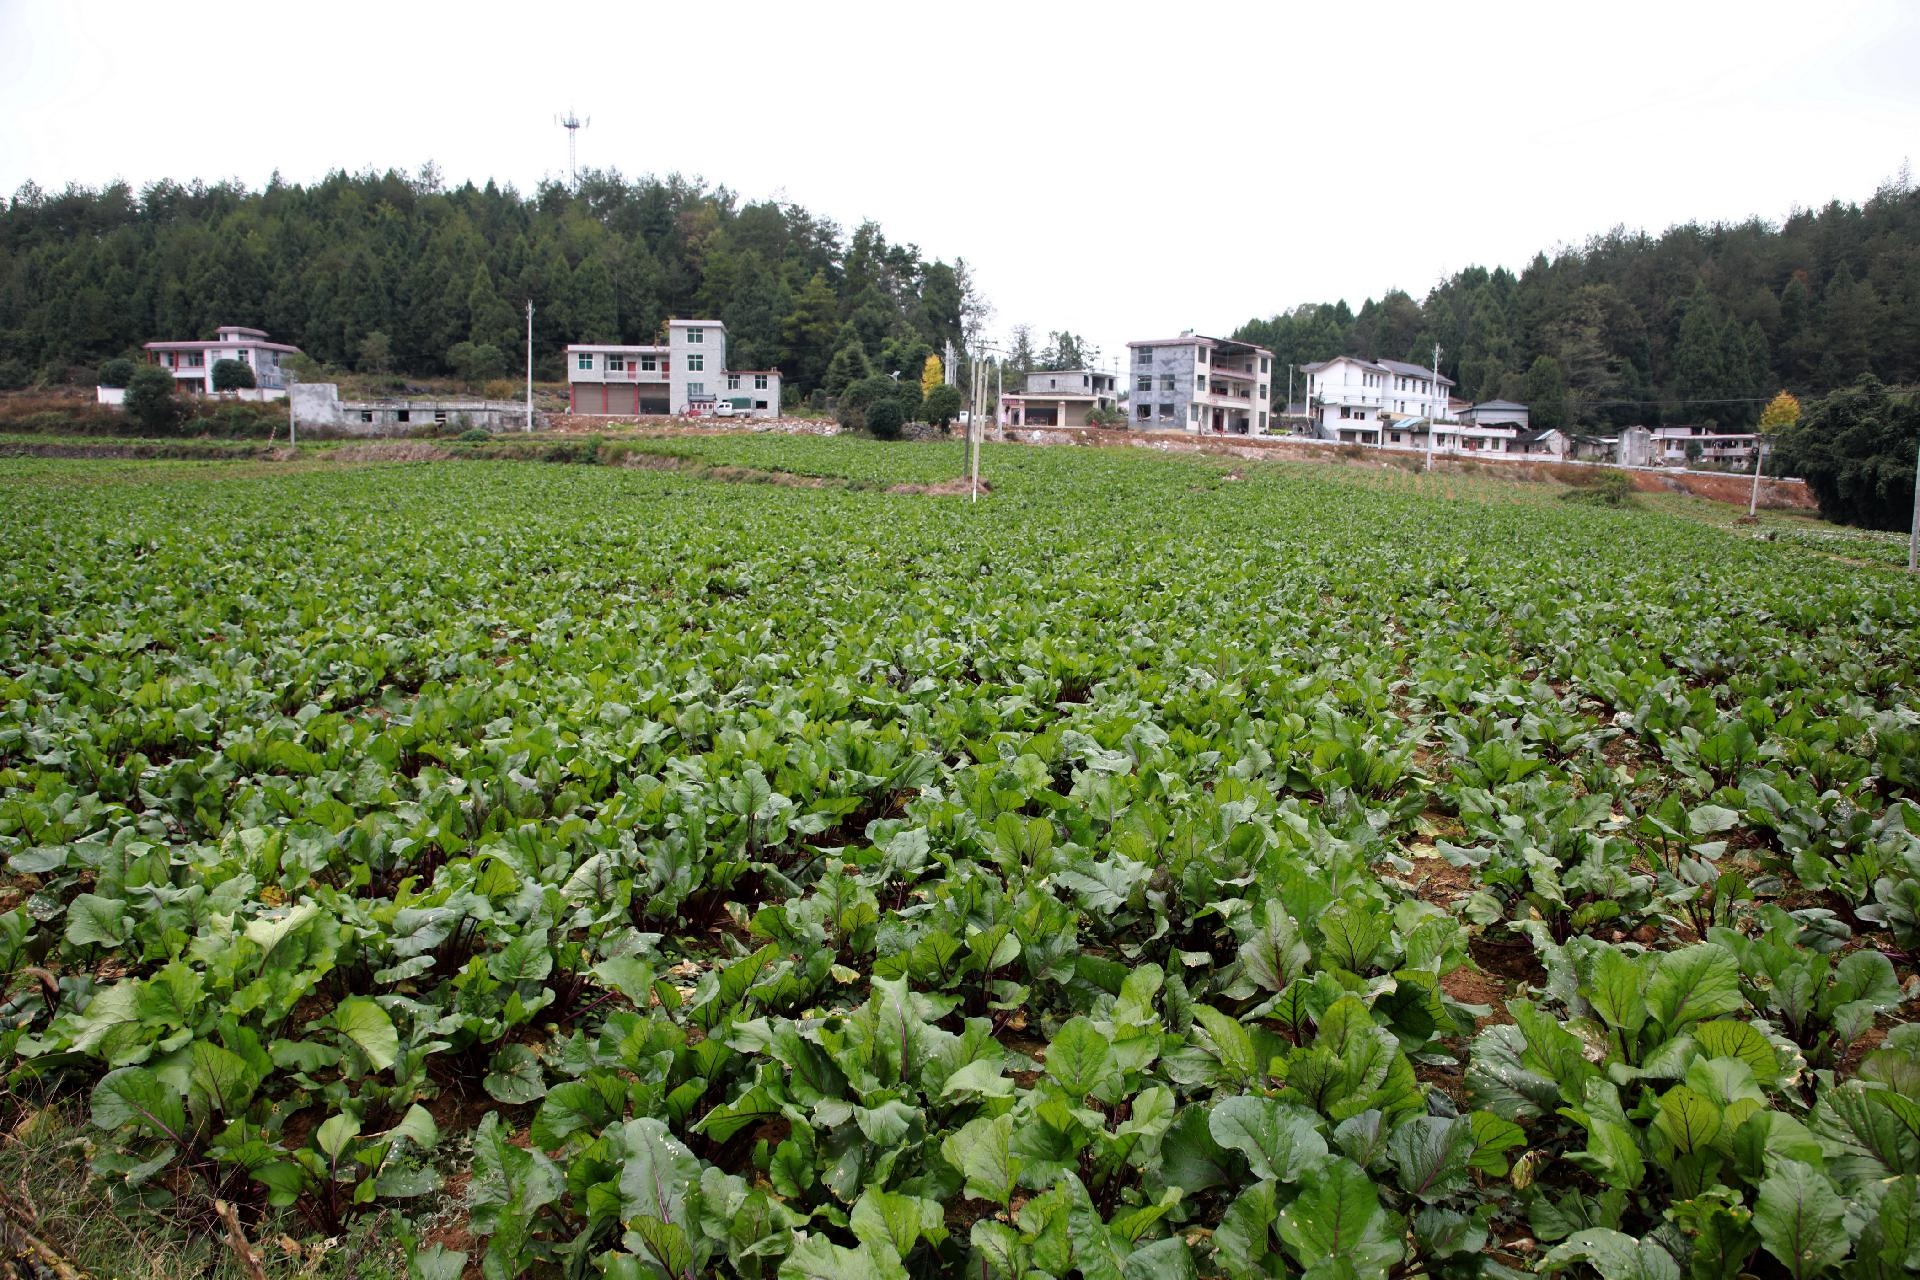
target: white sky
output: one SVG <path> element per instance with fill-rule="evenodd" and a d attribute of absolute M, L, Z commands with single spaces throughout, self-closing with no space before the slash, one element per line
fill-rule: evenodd
<path fill-rule="evenodd" d="M 1128 338 L 1216 332 L 1303 302 L 1413 293 L 1470 264 L 1521 266 L 1536 252 L 1623 224 L 1658 231 L 1677 221 L 1783 217 L 1794 207 L 1866 199 L 1920 142 L 1920 3 L 1908 0 L 1453 3 L 971 4 L 716 1 L 543 5 L 386 3 L 220 6 L 0 0 L 0 190 L 170 178 L 310 181 L 331 170 L 440 165 L 448 181 L 497 179 L 529 192 L 543 176 L 565 176 L 566 138 L 553 116 L 571 105 L 593 122 L 579 137 L 582 165 L 701 176 L 749 198 L 788 198 L 850 229 L 865 217 L 932 257 L 966 257 L 1005 327 L 1072 328 L 1115 358 Z"/>

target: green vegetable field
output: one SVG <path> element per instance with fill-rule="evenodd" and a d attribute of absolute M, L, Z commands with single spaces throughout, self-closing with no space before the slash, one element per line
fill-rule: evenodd
<path fill-rule="evenodd" d="M 690 462 L 816 477 L 810 485 L 728 481 L 701 470 L 547 464 L 0 461 L 0 1108 L 71 1104 L 87 1119 L 97 1189 L 193 1225 L 220 1199 L 254 1232 L 324 1238 L 384 1211 L 419 1277 L 1154 1277 L 1900 1277 L 1920 1258 L 1920 586 L 1888 564 L 1675 515 L 1556 502 L 1548 486 L 1082 448 L 988 447 L 983 500 L 886 491 L 958 474 L 959 446 L 713 437 L 646 444 Z"/>

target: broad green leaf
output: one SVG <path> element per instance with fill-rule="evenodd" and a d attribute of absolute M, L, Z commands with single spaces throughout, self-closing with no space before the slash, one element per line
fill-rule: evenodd
<path fill-rule="evenodd" d="M 1541 1271 L 1552 1272 L 1579 1262 L 1588 1262 L 1603 1280 L 1680 1280 L 1680 1270 L 1673 1256 L 1654 1242 L 1637 1240 L 1619 1231 L 1603 1228 L 1591 1228 L 1574 1233 L 1547 1254 L 1541 1264 Z"/>
<path fill-rule="evenodd" d="M 397 1057 L 399 1044 L 397 1031 L 389 1015 L 372 999 L 361 996 L 352 996 L 341 1001 L 334 1011 L 333 1020 L 335 1027 L 362 1050 L 375 1070 L 386 1070 L 392 1067 Z"/>
<path fill-rule="evenodd" d="M 67 909 L 66 941 L 73 946 L 97 945 L 110 948 L 119 946 L 131 936 L 135 924 L 124 903 L 89 893 L 84 893 L 75 897 Z"/>
<path fill-rule="evenodd" d="M 94 1088 L 91 1097 L 91 1116 L 94 1126 L 112 1132 L 130 1125 L 138 1126 L 155 1135 L 177 1143 L 185 1136 L 185 1119 L 181 1096 L 145 1067 L 126 1067 L 107 1073 Z"/>
<path fill-rule="evenodd" d="M 948 1163 L 964 1175 L 966 1194 L 974 1198 L 988 1200 L 1004 1206 L 1008 1203 L 1022 1162 L 1011 1153 L 1011 1142 L 1014 1120 L 1010 1113 L 995 1118 L 977 1117 L 943 1139 L 941 1153 Z"/>
<path fill-rule="evenodd" d="M 1679 1154 L 1689 1155 L 1710 1145 L 1722 1130 L 1721 1108 L 1710 1099 L 1683 1084 L 1674 1087 L 1660 1098 L 1659 1110 L 1654 1123 L 1667 1137 Z"/>
<path fill-rule="evenodd" d="M 1843 1219 L 1845 1206 L 1827 1178 L 1811 1166 L 1798 1160 L 1777 1160 L 1772 1173 L 1760 1184 L 1752 1221 L 1766 1251 L 1796 1280 L 1810 1280 L 1845 1258 L 1852 1244 Z"/>
<path fill-rule="evenodd" d="M 1067 1094 L 1077 1101 L 1096 1091 L 1108 1079 L 1111 1063 L 1111 1051 L 1106 1039 L 1086 1017 L 1076 1017 L 1064 1024 L 1048 1046 L 1045 1062 L 1045 1073 L 1056 1081 Z"/>
<path fill-rule="evenodd" d="M 482 1083 L 487 1093 L 497 1101 L 510 1105 L 528 1103 L 542 1098 L 546 1092 L 545 1076 L 539 1059 L 528 1046 L 518 1043 L 506 1043 L 492 1056 L 489 1072 L 484 1076 Z"/>
<path fill-rule="evenodd" d="M 1399 1222 L 1382 1209 L 1374 1185 L 1361 1168 L 1338 1156 L 1323 1163 L 1306 1175 L 1301 1193 L 1279 1216 L 1279 1235 L 1298 1265 L 1310 1270 L 1336 1263 L 1351 1267 L 1354 1277 L 1385 1277 L 1403 1255 Z"/>
<path fill-rule="evenodd" d="M 1469 1162 L 1475 1139 L 1468 1119 L 1427 1116 L 1413 1118 L 1397 1127 L 1387 1141 L 1387 1157 L 1395 1169 L 1401 1189 L 1430 1204 L 1465 1190 L 1469 1184 Z"/>
<path fill-rule="evenodd" d="M 1649 1012 L 1672 1034 L 1690 1023 L 1732 1013 L 1744 1007 L 1738 984 L 1738 966 L 1731 952 L 1717 943 L 1703 943 L 1663 954 L 1657 962 L 1646 995 Z"/>
<path fill-rule="evenodd" d="M 1256 1178 L 1292 1183 L 1328 1158 L 1328 1146 L 1318 1130 L 1318 1116 L 1301 1108 L 1263 1097 L 1236 1096 L 1215 1103 L 1208 1116 L 1208 1127 L 1214 1141 L 1226 1148 L 1240 1151 L 1246 1156 Z"/>

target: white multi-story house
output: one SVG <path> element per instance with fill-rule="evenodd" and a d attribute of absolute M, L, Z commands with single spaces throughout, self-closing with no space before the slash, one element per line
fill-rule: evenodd
<path fill-rule="evenodd" d="M 1300 367 L 1308 376 L 1307 403 L 1315 434 L 1328 440 L 1393 448 L 1426 449 L 1429 425 L 1453 422 L 1448 390 L 1454 381 L 1423 366 L 1395 360 L 1374 360 L 1344 355 Z"/>
<path fill-rule="evenodd" d="M 1089 415 L 1096 410 L 1110 410 L 1117 407 L 1115 374 L 1092 369 L 1038 371 L 1027 374 L 1025 390 L 1001 396 L 1001 421 L 1003 425 L 1082 427 L 1089 426 Z"/>
<path fill-rule="evenodd" d="M 1267 434 L 1270 428 L 1273 352 L 1249 343 L 1203 336 L 1187 331 L 1178 338 L 1129 342 L 1130 425 L 1137 429 L 1168 429 L 1211 434 Z"/>
<path fill-rule="evenodd" d="M 1723 431 L 1710 426 L 1685 425 L 1652 427 L 1650 464 L 1685 467 L 1696 462 L 1722 466 L 1751 467 L 1758 436 L 1751 432 Z"/>
<path fill-rule="evenodd" d="M 676 319 L 669 322 L 666 345 L 572 344 L 566 348 L 570 412 L 583 415 L 618 416 L 725 413 L 736 416 L 777 417 L 780 406 L 780 374 L 778 370 L 735 370 L 727 367 L 725 324 L 712 319 Z"/>
<path fill-rule="evenodd" d="M 264 330 L 238 326 L 219 326 L 214 340 L 156 341 L 144 344 L 149 363 L 167 368 L 175 378 L 176 391 L 198 394 L 212 393 L 212 367 L 222 360 L 236 360 L 251 367 L 258 391 L 284 393 L 286 381 L 282 366 L 283 359 L 302 353 L 298 347 L 269 341 Z"/>

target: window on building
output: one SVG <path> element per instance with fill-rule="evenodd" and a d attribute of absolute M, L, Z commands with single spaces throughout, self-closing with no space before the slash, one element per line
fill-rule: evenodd
<path fill-rule="evenodd" d="M 1269 399 L 1269 387 L 1265 384 L 1260 384 L 1258 390 L 1258 396 L 1260 400 L 1264 402 Z"/>
<path fill-rule="evenodd" d="M 1151 420 L 1151 405 L 1147 403 L 1140 403 L 1137 407 L 1137 416 L 1139 420 L 1144 422 Z"/>
<path fill-rule="evenodd" d="M 594 367 L 594 356 L 590 353 L 577 353 L 577 369 L 583 371 L 591 371 Z"/>
<path fill-rule="evenodd" d="M 1268 413 L 1264 410 L 1259 412 L 1258 419 L 1259 427 L 1260 431 L 1264 433 L 1268 427 Z"/>
<path fill-rule="evenodd" d="M 1340 408 L 1340 417 L 1343 419 L 1350 419 L 1352 416 L 1352 410 L 1350 406 L 1342 405 Z"/>
<path fill-rule="evenodd" d="M 692 353 L 687 358 L 687 368 L 689 372 L 699 371 L 703 371 L 704 365 L 704 356 L 700 353 Z"/>
<path fill-rule="evenodd" d="M 1138 391 L 1147 392 L 1152 390 L 1152 376 L 1141 376 L 1136 379 L 1136 388 Z"/>
<path fill-rule="evenodd" d="M 1204 348 L 1197 348 L 1195 353 L 1196 363 L 1203 364 L 1207 363 L 1209 358 L 1209 352 Z"/>
<path fill-rule="evenodd" d="M 1057 389 L 1057 379 L 1050 377 L 1048 380 L 1048 389 Z"/>
<path fill-rule="evenodd" d="M 1197 393 L 1204 394 L 1208 391 L 1208 381 L 1206 375 L 1202 374 L 1197 374 L 1195 381 L 1195 388 Z"/>
<path fill-rule="evenodd" d="M 1175 419 L 1175 405 L 1168 403 L 1162 403 L 1159 407 L 1159 416 L 1162 421 L 1170 422 Z"/>
<path fill-rule="evenodd" d="M 199 368 L 204 366 L 204 358 L 201 352 L 193 352 L 187 354 L 184 358 L 184 367 L 193 368 Z"/>
<path fill-rule="evenodd" d="M 1153 359 L 1153 349 L 1149 347 L 1144 347 L 1137 349 L 1135 358 L 1138 363 L 1145 363 L 1150 364 Z"/>
<path fill-rule="evenodd" d="M 1259 365 L 1260 371 L 1263 375 L 1269 372 L 1269 358 L 1264 356 L 1260 358 Z"/>
<path fill-rule="evenodd" d="M 757 390 L 764 390 L 769 388 L 769 380 L 767 375 L 763 374 L 758 374 L 754 376 L 754 388 Z"/>
<path fill-rule="evenodd" d="M 737 390 L 740 386 L 740 379 L 738 375 L 732 374 L 726 375 L 726 385 L 728 390 Z"/>
<path fill-rule="evenodd" d="M 1391 442 L 1397 444 L 1402 442 L 1401 432 L 1393 432 L 1391 435 Z"/>
<path fill-rule="evenodd" d="M 410 423 L 411 419 L 410 410 L 399 410 L 396 415 L 398 423 Z"/>
<path fill-rule="evenodd" d="M 1162 390 L 1171 391 L 1175 389 L 1176 381 L 1174 375 L 1162 375 Z"/>
<path fill-rule="evenodd" d="M 436 410 L 433 415 L 433 419 L 436 424 L 445 424 L 448 418 L 448 413 L 444 410 Z"/>
<path fill-rule="evenodd" d="M 363 423 L 373 423 L 373 412 L 363 410 L 360 414 L 360 421 Z"/>
<path fill-rule="evenodd" d="M 689 382 L 687 388 L 689 398 L 701 398 L 705 396 L 704 382 Z"/>
<path fill-rule="evenodd" d="M 687 340 L 689 344 L 703 344 L 704 340 L 704 331 L 700 328 L 689 328 L 687 331 Z"/>
<path fill-rule="evenodd" d="M 757 410 L 765 410 L 769 408 L 769 401 L 762 399 L 758 399 L 754 401 L 754 408 Z"/>
<path fill-rule="evenodd" d="M 624 372 L 626 367 L 625 356 L 608 353 L 606 367 L 607 372 Z"/>

